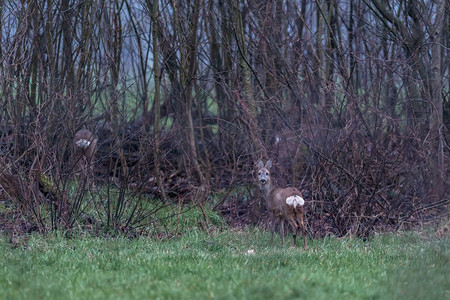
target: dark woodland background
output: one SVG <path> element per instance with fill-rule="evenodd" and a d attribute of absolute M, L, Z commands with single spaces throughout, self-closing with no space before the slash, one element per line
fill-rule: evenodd
<path fill-rule="evenodd" d="M 308 203 L 306 209 L 308 234 L 314 238 L 328 234 L 366 236 L 375 231 L 409 228 L 449 216 L 449 176 L 450 79 L 449 72 L 450 22 L 448 0 L 354 0 L 279 1 L 239 0 L 113 0 L 54 0 L 42 1 L 0 1 L 0 221 L 2 230 L 16 234 L 34 231 L 69 230 L 77 226 L 89 226 L 114 231 L 136 232 L 157 221 L 153 217 L 161 207 L 196 205 L 204 211 L 209 207 L 225 216 L 231 226 L 266 224 L 264 207 L 254 186 L 254 165 L 257 160 L 272 158 L 275 165 L 273 175 L 280 186 L 291 184 L 302 190 Z M 90 130 L 99 138 L 91 172 L 74 172 L 74 135 L 82 127 Z"/>

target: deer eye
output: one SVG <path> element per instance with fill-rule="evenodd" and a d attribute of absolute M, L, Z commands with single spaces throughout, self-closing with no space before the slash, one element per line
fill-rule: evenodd
<path fill-rule="evenodd" d="M 267 171 L 265 175 L 268 176 L 269 174 Z"/>
<path fill-rule="evenodd" d="M 261 175 L 261 171 L 260 172 L 259 170 L 258 175 Z"/>

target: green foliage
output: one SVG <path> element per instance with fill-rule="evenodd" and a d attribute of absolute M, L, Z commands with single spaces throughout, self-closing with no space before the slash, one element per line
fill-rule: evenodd
<path fill-rule="evenodd" d="M 156 212 L 152 217 L 155 220 L 154 225 L 154 232 L 160 232 L 162 231 L 188 233 L 188 232 L 197 231 L 211 227 L 214 228 L 221 228 L 226 225 L 224 221 L 217 212 L 213 212 L 209 206 L 204 207 L 205 216 L 199 206 L 190 205 L 182 205 L 180 213 L 178 218 L 178 207 L 174 205 L 166 206 Z"/>
<path fill-rule="evenodd" d="M 81 192 L 80 184 L 76 181 L 68 181 L 64 190 L 71 205 L 78 202 L 80 206 L 80 213 L 75 216 L 74 226 L 69 230 L 82 234 L 91 233 L 98 234 L 102 232 L 113 234 L 122 233 L 125 227 L 127 231 L 133 230 L 155 235 L 161 233 L 165 235 L 170 235 L 208 228 L 220 228 L 225 225 L 223 219 L 207 205 L 202 208 L 193 204 L 177 203 L 163 204 L 161 200 L 150 198 L 146 195 L 137 193 L 127 189 L 123 190 L 113 185 L 98 186 L 88 191 L 87 187 Z M 49 202 L 40 205 L 40 214 L 42 222 L 50 231 L 51 227 L 50 213 L 51 207 Z M 53 184 L 48 185 L 48 178 L 46 177 L 48 189 L 58 191 Z M 5 209 L 0 202 L 0 213 Z"/>
<path fill-rule="evenodd" d="M 305 251 L 280 245 L 278 239 L 273 246 L 269 246 L 269 234 L 256 230 L 234 231 L 228 230 L 209 235 L 194 229 L 179 237 L 163 241 L 151 238 L 138 239 L 82 237 L 68 239 L 58 232 L 46 237 L 32 235 L 25 246 L 13 248 L 6 237 L 0 238 L 0 299 L 28 299 L 32 294 L 35 299 L 73 299 L 118 298 L 153 299 L 158 298 L 209 299 L 214 298 L 265 299 L 313 298 L 318 299 L 400 298 L 441 299 L 448 298 L 450 291 L 449 240 L 422 236 L 416 233 L 380 235 L 369 240 L 328 238 L 323 240 L 309 241 L 310 249 Z"/>

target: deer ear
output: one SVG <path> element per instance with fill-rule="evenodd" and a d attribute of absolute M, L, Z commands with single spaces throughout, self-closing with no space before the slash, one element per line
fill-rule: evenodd
<path fill-rule="evenodd" d="M 260 159 L 257 163 L 256 167 L 257 165 L 257 169 L 258 167 L 260 169 L 264 167 L 264 165 L 262 161 Z"/>
<path fill-rule="evenodd" d="M 266 163 L 265 165 L 266 169 L 270 169 L 272 165 L 272 161 L 270 158 Z"/>

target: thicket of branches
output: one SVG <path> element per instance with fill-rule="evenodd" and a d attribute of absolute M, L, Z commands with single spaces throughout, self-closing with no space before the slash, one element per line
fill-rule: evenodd
<path fill-rule="evenodd" d="M 373 231 L 414 224 L 448 214 L 449 194 L 449 69 L 450 23 L 448 2 L 444 0 L 352 1 L 335 0 L 299 1 L 146 0 L 84 1 L 68 0 L 30 1 L 0 1 L 0 142 L 0 202 L 16 208 L 13 216 L 2 216 L 16 227 L 27 226 L 43 232 L 56 228 L 71 228 L 81 222 L 100 222 L 85 215 L 90 205 L 106 211 L 102 226 L 118 229 L 131 228 L 150 222 L 152 213 L 143 209 L 149 194 L 163 205 L 190 201 L 202 207 L 213 192 L 223 191 L 223 197 L 215 207 L 234 221 L 259 221 L 258 193 L 235 187 L 252 185 L 254 162 L 271 157 L 276 165 L 275 176 L 279 185 L 293 184 L 305 192 L 309 234 L 318 236 L 329 233 L 365 235 Z M 90 129 L 99 138 L 93 177 L 75 174 L 72 162 L 74 133 L 81 128 Z M 103 202 L 95 204 L 99 193 Z"/>

